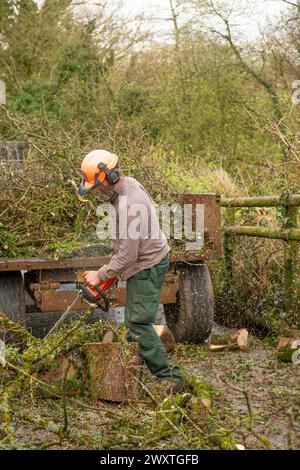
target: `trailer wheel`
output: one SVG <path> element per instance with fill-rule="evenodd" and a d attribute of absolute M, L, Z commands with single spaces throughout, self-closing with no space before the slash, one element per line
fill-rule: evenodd
<path fill-rule="evenodd" d="M 212 283 L 209 271 L 207 265 L 185 265 L 179 269 L 179 290 L 176 304 L 165 304 L 164 308 L 167 325 L 173 333 L 177 342 L 201 343 L 209 337 L 213 326 L 214 310 L 214 301 Z"/>
<path fill-rule="evenodd" d="M 0 313 L 6 314 L 12 321 L 16 322 L 20 322 L 24 323 L 25 319 L 25 294 L 23 280 L 22 275 L 20 271 L 13 271 L 11 272 L 0 272 Z"/>

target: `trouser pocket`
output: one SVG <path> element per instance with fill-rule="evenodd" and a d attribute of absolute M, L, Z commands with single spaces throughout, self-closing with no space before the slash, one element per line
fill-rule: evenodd
<path fill-rule="evenodd" d="M 156 315 L 160 301 L 160 295 L 161 289 L 168 267 L 168 258 L 166 257 L 158 264 L 152 267 L 139 272 L 127 280 L 127 299 L 125 313 L 125 321 L 144 324 L 155 323 Z"/>
<path fill-rule="evenodd" d="M 156 315 L 159 304 L 160 292 L 155 294 L 151 294 L 145 293 L 144 294 L 138 293 L 134 293 L 132 299 L 132 304 L 129 309 L 130 310 L 129 321 L 134 323 L 149 324 L 155 322 Z"/>

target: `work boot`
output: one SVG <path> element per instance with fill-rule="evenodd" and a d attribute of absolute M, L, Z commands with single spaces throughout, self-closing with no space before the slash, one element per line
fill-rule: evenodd
<path fill-rule="evenodd" d="M 148 391 L 152 394 L 154 393 L 163 394 L 167 396 L 173 394 L 179 393 L 183 393 L 187 390 L 186 389 L 183 383 L 167 378 L 156 378 L 155 380 L 145 385 Z"/>

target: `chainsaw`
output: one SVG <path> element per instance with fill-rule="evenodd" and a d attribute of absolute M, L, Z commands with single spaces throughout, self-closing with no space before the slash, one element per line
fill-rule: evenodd
<path fill-rule="evenodd" d="M 114 277 L 101 282 L 96 286 L 92 286 L 86 283 L 79 283 L 78 288 L 81 292 L 84 299 L 91 303 L 95 304 L 101 309 L 107 313 L 109 309 L 109 292 L 107 292 L 117 281 L 117 277 Z"/>
<path fill-rule="evenodd" d="M 104 311 L 108 313 L 109 307 L 109 293 L 105 293 L 117 282 L 117 277 L 114 277 L 102 282 L 97 286 L 92 286 L 88 284 L 80 282 L 81 283 L 77 282 L 77 287 L 79 291 L 78 295 L 56 323 L 47 334 L 45 337 L 46 338 L 54 332 L 65 319 L 69 316 L 73 306 L 74 306 L 79 299 L 81 294 L 84 299 L 91 303 L 96 305 Z"/>

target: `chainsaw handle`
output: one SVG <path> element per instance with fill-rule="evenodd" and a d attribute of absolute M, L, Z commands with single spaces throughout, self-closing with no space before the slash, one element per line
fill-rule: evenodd
<path fill-rule="evenodd" d="M 103 304 L 102 304 L 100 299 L 99 301 L 98 299 L 97 304 L 103 311 L 108 312 L 109 310 L 109 300 L 105 293 L 103 289 L 98 286 L 95 286 L 95 287 L 101 298 L 103 302 Z"/>
<path fill-rule="evenodd" d="M 84 298 L 86 298 L 89 302 L 94 303 L 96 303 L 103 311 L 108 312 L 109 310 L 109 300 L 104 291 L 98 286 L 87 286 L 84 284 L 79 284 L 79 286 L 78 286 L 82 293 Z M 92 290 L 96 290 L 99 295 L 100 295 L 100 299 L 95 299 L 94 295 L 92 291 Z"/>
<path fill-rule="evenodd" d="M 102 281 L 99 285 L 100 287 L 104 292 L 110 288 L 113 284 L 117 282 L 117 277 L 113 277 L 108 279 L 104 281 Z"/>

